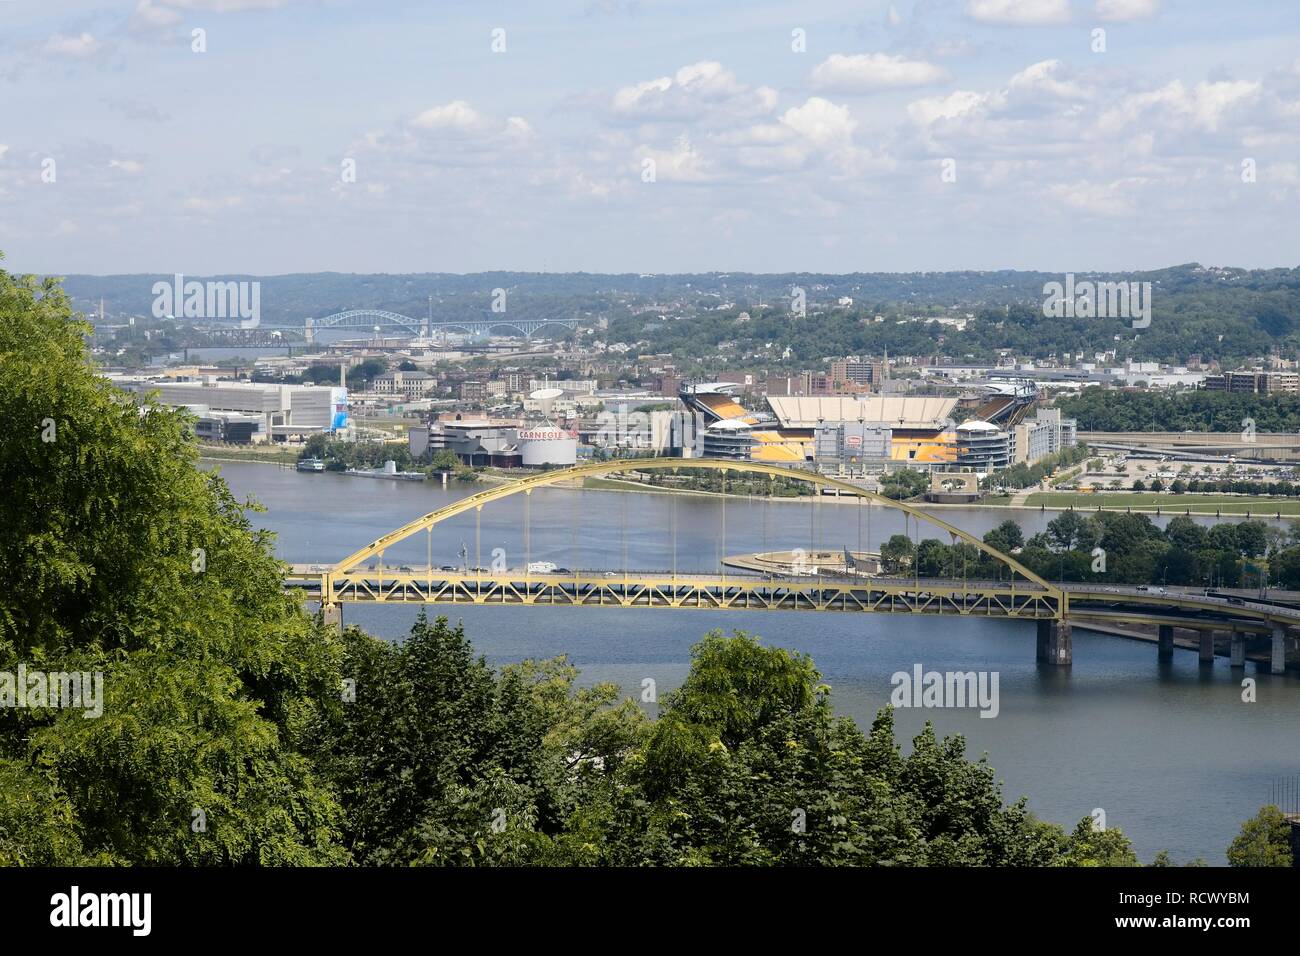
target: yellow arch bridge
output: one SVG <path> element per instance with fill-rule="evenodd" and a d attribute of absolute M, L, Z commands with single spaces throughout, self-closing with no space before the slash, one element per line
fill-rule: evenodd
<path fill-rule="evenodd" d="M 999 618 L 1036 622 L 1038 660 L 1064 665 L 1072 662 L 1071 624 L 1156 624 L 1160 658 L 1172 657 L 1175 627 L 1196 632 L 1202 661 L 1213 661 L 1219 634 L 1234 666 L 1244 666 L 1248 643 L 1263 643 L 1267 667 L 1277 673 L 1285 669 L 1290 627 L 1300 627 L 1300 607 L 1207 594 L 1198 590 L 1054 584 L 972 534 L 914 506 L 873 493 L 843 480 L 805 470 L 764 463 L 718 459 L 641 458 L 592 463 L 545 472 L 474 494 L 409 522 L 331 566 L 291 564 L 285 585 L 308 601 L 319 602 L 325 619 L 339 624 L 342 603 L 389 603 L 507 605 L 534 607 L 586 607 L 803 611 L 889 613 Z M 903 513 L 906 521 L 927 522 L 988 555 L 1010 570 L 1009 581 L 995 581 L 946 578 L 869 575 L 798 575 L 588 570 L 536 573 L 527 559 L 520 569 L 437 569 L 431 561 L 424 567 L 385 564 L 384 551 L 453 517 L 473 511 L 477 519 L 484 507 L 498 500 L 590 477 L 661 470 L 712 470 L 727 473 L 751 473 L 803 481 Z"/>

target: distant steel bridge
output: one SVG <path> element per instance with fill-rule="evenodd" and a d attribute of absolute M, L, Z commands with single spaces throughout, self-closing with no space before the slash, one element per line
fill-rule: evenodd
<path fill-rule="evenodd" d="M 312 343 L 317 332 L 329 329 L 389 332 L 400 332 L 413 337 L 422 337 L 431 340 L 454 331 L 476 336 L 488 335 L 495 330 L 513 330 L 527 339 L 549 327 L 576 329 L 578 318 L 509 318 L 502 314 L 489 317 L 452 321 L 431 322 L 384 310 L 368 309 L 355 309 L 336 313 L 320 319 L 307 318 L 302 326 L 260 325 L 250 329 L 227 327 L 206 327 L 200 330 L 214 339 L 231 343 L 264 344 L 274 338 L 290 338 Z"/>

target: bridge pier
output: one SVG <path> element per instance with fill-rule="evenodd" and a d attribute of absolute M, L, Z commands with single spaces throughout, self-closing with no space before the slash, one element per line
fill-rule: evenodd
<path fill-rule="evenodd" d="M 1245 634 L 1239 631 L 1233 631 L 1231 635 L 1230 656 L 1230 666 L 1233 668 L 1244 668 L 1245 664 L 1245 649 L 1246 645 Z"/>
<path fill-rule="evenodd" d="M 343 629 L 341 609 L 341 605 L 337 604 L 322 604 L 320 614 L 322 623 L 334 629 L 337 633 L 341 634 Z"/>
<path fill-rule="evenodd" d="M 1070 622 L 1065 621 L 1038 620 L 1037 625 L 1037 637 L 1036 660 L 1041 663 L 1048 663 L 1067 667 L 1072 665 L 1072 635 Z"/>
<path fill-rule="evenodd" d="M 1215 657 L 1215 632 L 1212 630 L 1202 630 L 1199 634 L 1199 662 L 1203 665 L 1208 664 L 1212 665 Z"/>
<path fill-rule="evenodd" d="M 1286 628 L 1281 625 L 1273 624 L 1270 666 L 1271 673 L 1280 674 L 1285 672 L 1286 657 L 1285 653 L 1286 635 Z"/>
<path fill-rule="evenodd" d="M 1173 640 L 1173 625 L 1160 624 L 1158 630 L 1158 660 L 1163 661 L 1167 661 L 1172 660 L 1174 647 Z"/>

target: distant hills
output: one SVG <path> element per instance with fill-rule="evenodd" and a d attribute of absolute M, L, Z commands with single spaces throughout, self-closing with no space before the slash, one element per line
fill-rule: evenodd
<path fill-rule="evenodd" d="M 577 316 L 587 326 L 602 318 L 610 321 L 609 339 L 692 356 L 716 355 L 721 365 L 743 365 L 760 351 L 790 347 L 795 364 L 856 352 L 987 357 L 1004 348 L 1031 355 L 1112 349 L 1132 358 L 1180 361 L 1193 354 L 1229 360 L 1281 350 L 1292 356 L 1300 343 L 1300 269 L 1253 270 L 1203 267 L 1194 263 L 1153 271 L 1129 273 L 1076 273 L 1076 280 L 1152 283 L 1152 323 L 1142 330 L 1116 318 L 1049 318 L 1043 315 L 1044 286 L 1064 280 L 1064 274 L 1026 271 L 816 274 L 709 273 L 662 275 L 521 272 L 385 274 L 307 273 L 272 276 L 229 275 L 186 278 L 260 281 L 263 323 L 292 324 L 352 308 L 383 309 L 419 318 L 432 311 L 435 320 L 490 316 L 494 288 L 507 290 L 507 307 L 516 317 Z M 102 297 L 107 318 L 151 315 L 154 282 L 171 281 L 171 274 L 101 276 L 67 275 L 64 285 L 79 309 L 96 312 Z M 964 331 L 920 323 L 896 323 L 907 316 L 962 316 L 975 315 Z M 793 288 L 804 289 L 807 305 L 804 319 L 791 314 Z M 664 307 L 663 319 L 643 314 L 650 305 Z M 852 298 L 852 306 L 836 305 L 841 298 Z M 877 313 L 890 321 L 874 322 Z"/>

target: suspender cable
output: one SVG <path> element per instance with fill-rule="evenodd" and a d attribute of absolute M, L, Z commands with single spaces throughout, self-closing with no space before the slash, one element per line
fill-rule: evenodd
<path fill-rule="evenodd" d="M 725 469 L 721 473 L 722 506 L 721 517 L 721 543 L 720 541 L 721 552 L 718 563 L 722 576 L 725 580 L 726 569 L 722 559 L 726 556 L 726 514 L 727 496 L 726 477 L 727 473 Z"/>
<path fill-rule="evenodd" d="M 769 475 L 769 488 L 767 496 L 763 503 L 762 519 L 763 552 L 766 556 L 769 548 L 768 541 L 768 518 L 771 500 L 774 495 L 774 489 L 775 475 Z M 773 569 L 769 563 L 769 582 L 774 578 Z"/>
<path fill-rule="evenodd" d="M 670 492 L 670 515 L 671 537 L 672 542 L 671 547 L 671 561 L 672 575 L 674 582 L 677 574 L 677 497 L 676 492 Z"/>

